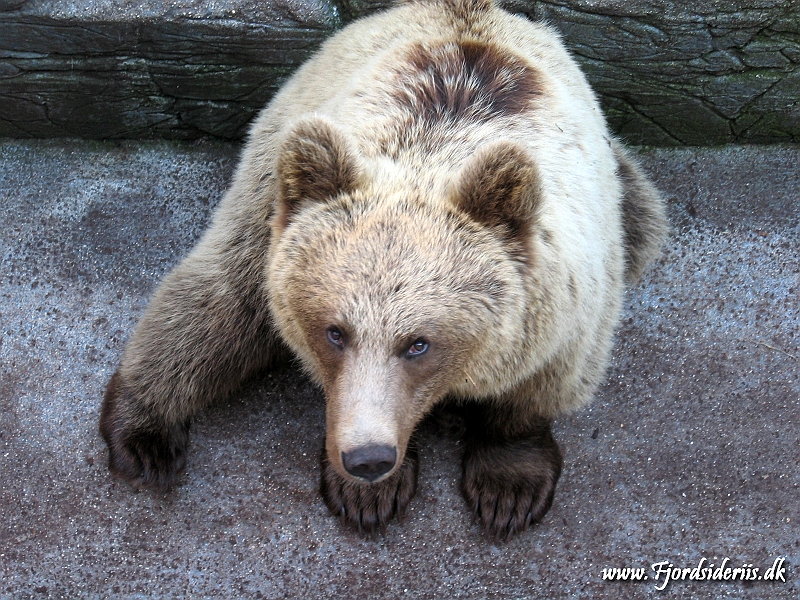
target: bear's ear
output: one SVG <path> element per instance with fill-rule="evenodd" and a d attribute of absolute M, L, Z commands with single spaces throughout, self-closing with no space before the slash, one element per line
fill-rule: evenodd
<path fill-rule="evenodd" d="M 476 221 L 490 227 L 502 228 L 510 240 L 525 241 L 535 220 L 541 194 L 538 170 L 527 152 L 518 144 L 508 141 L 500 141 L 481 149 L 465 166 L 456 185 L 454 203 Z"/>
<path fill-rule="evenodd" d="M 303 202 L 324 202 L 342 193 L 353 192 L 360 178 L 360 171 L 356 153 L 349 145 L 343 134 L 335 129 L 333 125 L 321 118 L 316 117 L 300 122 L 290 131 L 281 148 L 277 163 L 277 175 L 279 186 L 278 221 L 285 225 Z"/>

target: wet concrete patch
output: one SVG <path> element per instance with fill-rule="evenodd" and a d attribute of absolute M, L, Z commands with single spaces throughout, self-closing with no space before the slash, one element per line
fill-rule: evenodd
<path fill-rule="evenodd" d="M 787 557 L 786 582 L 672 582 L 667 593 L 674 598 L 795 598 L 800 594 L 798 524 L 800 520 L 800 257 L 796 247 L 800 234 L 800 149 L 788 147 L 642 151 L 643 161 L 669 199 L 674 231 L 664 255 L 630 294 L 607 382 L 589 408 L 558 421 L 556 431 L 567 460 L 554 505 L 542 525 L 502 546 L 482 539 L 458 492 L 460 441 L 429 423 L 422 427 L 420 488 L 405 522 L 391 526 L 385 537 L 365 541 L 329 517 L 318 493 L 318 458 L 325 433 L 322 394 L 290 367 L 276 369 L 233 399 L 210 409 L 195 423 L 187 470 L 171 494 L 138 493 L 108 475 L 105 448 L 96 429 L 100 399 L 129 333 L 159 277 L 190 248 L 224 190 L 237 154 L 232 146 L 5 141 L 0 146 L 0 473 L 0 598 L 155 597 L 538 598 L 661 598 L 650 565 L 660 561 L 691 568 L 700 562 L 768 568 L 778 556 Z M 603 582 L 603 568 L 644 567 L 648 582 Z"/>

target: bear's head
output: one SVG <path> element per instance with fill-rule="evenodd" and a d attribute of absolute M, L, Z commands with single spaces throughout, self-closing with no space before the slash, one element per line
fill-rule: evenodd
<path fill-rule="evenodd" d="M 423 186 L 403 185 L 403 177 L 386 177 L 393 165 L 366 160 L 344 133 L 319 117 L 300 122 L 288 135 L 279 154 L 277 169 L 279 196 L 271 222 L 273 238 L 267 275 L 270 306 L 279 332 L 326 394 L 327 410 L 326 450 L 331 466 L 347 480 L 367 482 L 382 480 L 402 463 L 412 431 L 434 404 L 447 396 L 485 398 L 513 385 L 522 339 L 527 333 L 526 271 L 532 267 L 531 231 L 535 224 L 540 185 L 536 170 L 523 148 L 512 142 L 495 142 L 472 156 L 438 195 Z"/>

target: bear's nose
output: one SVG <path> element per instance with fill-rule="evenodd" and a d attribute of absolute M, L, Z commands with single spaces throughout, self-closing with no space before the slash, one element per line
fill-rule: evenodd
<path fill-rule="evenodd" d="M 373 444 L 357 448 L 349 452 L 342 452 L 342 462 L 345 469 L 349 474 L 372 482 L 390 471 L 395 465 L 397 452 L 395 447 Z"/>

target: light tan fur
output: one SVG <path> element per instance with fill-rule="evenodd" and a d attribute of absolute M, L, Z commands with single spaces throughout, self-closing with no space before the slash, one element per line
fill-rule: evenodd
<path fill-rule="evenodd" d="M 354 479 L 342 468 L 341 453 L 372 443 L 398 447 L 398 470 L 415 426 L 436 403 L 447 398 L 484 402 L 512 416 L 501 428 L 508 437 L 586 403 L 602 379 L 619 314 L 626 276 L 632 281 L 657 252 L 666 228 L 662 201 L 632 159 L 609 134 L 594 94 L 553 30 L 476 0 L 434 0 L 407 3 L 354 23 L 332 38 L 293 76 L 254 123 L 234 181 L 198 246 L 165 280 L 137 328 L 106 401 L 103 430 L 110 447 L 124 445 L 132 430 L 168 432 L 211 400 L 227 394 L 266 362 L 283 340 L 327 397 L 327 461 L 344 480 Z M 411 360 L 403 352 L 420 337 L 430 344 L 425 355 Z M 344 348 L 331 345 L 326 333 L 332 325 L 344 332 Z M 160 482 L 158 473 L 140 478 L 146 483 Z M 117 472 L 130 477 L 117 458 Z"/>

